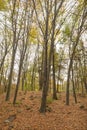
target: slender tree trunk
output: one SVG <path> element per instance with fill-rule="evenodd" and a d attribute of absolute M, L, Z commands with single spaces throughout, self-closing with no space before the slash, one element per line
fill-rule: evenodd
<path fill-rule="evenodd" d="M 57 96 L 56 85 L 55 72 L 55 58 L 54 51 L 54 47 L 53 49 L 53 62 L 52 60 L 53 64 L 53 99 L 57 100 Z"/>
<path fill-rule="evenodd" d="M 73 95 L 75 99 L 75 103 L 77 103 L 77 99 L 75 89 L 74 77 L 73 68 L 72 66 L 72 79 L 73 91 Z"/>
<path fill-rule="evenodd" d="M 35 73 L 34 75 L 35 71 L 35 66 L 34 64 L 33 68 L 31 80 L 31 89 L 33 92 L 34 88 L 34 77 Z"/>
<path fill-rule="evenodd" d="M 44 58 L 44 50 L 43 48 L 42 55 L 41 67 L 39 67 L 38 71 L 39 69 L 39 90 L 42 90 L 43 86 L 43 81 L 44 69 L 44 62 L 43 64 Z"/>
<path fill-rule="evenodd" d="M 4 100 L 8 101 L 10 98 L 11 87 L 12 81 L 12 77 L 13 73 L 14 63 L 16 51 L 16 49 L 14 50 L 13 48 L 13 52 L 11 65 L 10 71 L 8 84 L 7 88 L 6 99 Z"/>
<path fill-rule="evenodd" d="M 16 102 L 17 95 L 19 86 L 20 80 L 21 71 L 22 67 L 22 60 L 21 58 L 19 69 L 17 82 L 16 87 L 15 93 L 13 101 L 13 104 L 17 103 Z"/>
<path fill-rule="evenodd" d="M 22 76 L 22 91 L 24 91 L 24 85 L 25 75 L 25 71 Z"/>
<path fill-rule="evenodd" d="M 73 59 L 71 57 L 68 70 L 67 81 L 66 94 L 66 105 L 69 105 L 69 92 L 70 80 L 70 72 L 72 67 Z"/>
<path fill-rule="evenodd" d="M 59 83 L 60 79 L 61 67 L 61 62 L 58 68 L 58 72 L 57 85 L 57 93 L 59 93 Z M 60 61 L 59 60 L 59 62 L 60 62 Z"/>

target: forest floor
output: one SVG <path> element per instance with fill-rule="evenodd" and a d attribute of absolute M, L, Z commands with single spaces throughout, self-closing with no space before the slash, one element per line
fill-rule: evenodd
<path fill-rule="evenodd" d="M 39 111 L 39 109 L 41 101 L 41 92 L 27 92 L 26 96 L 23 92 L 19 92 L 16 105 L 14 107 L 12 103 L 12 98 L 10 101 L 6 102 L 3 100 L 5 100 L 5 96 L 4 94 L 0 95 L 0 130 L 87 130 L 87 96 L 85 97 L 79 96 L 79 95 L 77 96 L 78 100 L 78 103 L 76 104 L 74 103 L 74 99 L 71 95 L 70 100 L 70 105 L 68 106 L 65 105 L 65 94 L 63 93 L 59 93 L 58 100 L 52 101 L 50 97 L 48 98 L 47 105 L 47 111 L 45 114 L 41 114 Z"/>

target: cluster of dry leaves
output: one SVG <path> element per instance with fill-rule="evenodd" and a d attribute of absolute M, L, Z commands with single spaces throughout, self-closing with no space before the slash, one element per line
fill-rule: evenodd
<path fill-rule="evenodd" d="M 51 102 L 53 103 L 47 104 L 48 111 L 44 114 L 41 114 L 39 111 L 40 104 L 41 100 L 41 92 L 27 92 L 26 96 L 23 92 L 19 92 L 18 97 L 17 105 L 13 106 L 12 102 L 12 98 L 9 102 L 6 102 L 4 101 L 5 95 L 1 95 L 0 98 L 0 130 L 87 130 L 87 97 L 84 97 L 78 96 L 78 103 L 76 104 L 74 103 L 74 99 L 71 95 L 70 100 L 70 106 L 66 106 L 65 103 L 65 94 L 63 93 L 60 94 L 60 98 L 58 100 Z"/>

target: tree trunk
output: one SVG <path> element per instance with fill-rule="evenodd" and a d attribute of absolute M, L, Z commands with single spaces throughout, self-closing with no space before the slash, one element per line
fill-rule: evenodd
<path fill-rule="evenodd" d="M 75 103 L 77 103 L 77 99 L 75 89 L 74 77 L 73 70 L 73 66 L 72 68 L 72 79 L 73 91 L 73 95 L 75 99 Z"/>
<path fill-rule="evenodd" d="M 66 94 L 66 105 L 69 105 L 69 92 L 70 80 L 70 73 L 72 66 L 73 59 L 71 57 L 68 70 L 67 79 Z"/>
<path fill-rule="evenodd" d="M 55 72 L 55 58 L 54 51 L 54 47 L 53 49 L 53 62 L 52 60 L 53 64 L 53 99 L 57 100 L 57 96 L 56 85 Z"/>
<path fill-rule="evenodd" d="M 40 111 L 42 113 L 46 112 L 46 101 L 48 89 L 48 80 L 47 82 L 48 78 L 48 74 L 47 61 L 48 57 L 47 59 L 48 55 L 48 31 L 49 17 L 49 0 L 47 2 L 46 16 L 46 26 L 45 30 L 44 43 L 44 77 L 43 75 L 44 79 L 43 86 L 42 94 L 42 98 L 41 102 Z"/>
<path fill-rule="evenodd" d="M 13 52 L 11 65 L 10 71 L 8 84 L 7 88 L 6 99 L 4 100 L 8 101 L 10 98 L 11 87 L 12 81 L 12 77 L 13 73 L 14 63 L 16 51 L 16 49 L 14 50 L 13 48 Z"/>
<path fill-rule="evenodd" d="M 13 104 L 17 103 L 16 102 L 17 95 L 19 86 L 20 80 L 21 71 L 22 67 L 23 59 L 20 59 L 20 63 L 19 68 L 18 77 L 16 87 L 15 93 L 13 101 Z"/>

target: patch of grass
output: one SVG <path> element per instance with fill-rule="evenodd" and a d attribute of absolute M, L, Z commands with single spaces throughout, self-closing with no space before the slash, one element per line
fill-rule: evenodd
<path fill-rule="evenodd" d="M 61 99 L 61 93 L 57 93 L 57 98 L 58 100 Z"/>
<path fill-rule="evenodd" d="M 53 101 L 52 97 L 47 97 L 47 104 L 51 104 Z"/>
<path fill-rule="evenodd" d="M 21 101 L 16 101 L 15 105 L 19 106 L 23 103 Z"/>

